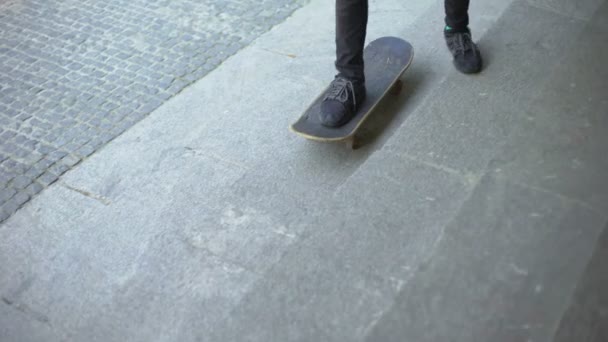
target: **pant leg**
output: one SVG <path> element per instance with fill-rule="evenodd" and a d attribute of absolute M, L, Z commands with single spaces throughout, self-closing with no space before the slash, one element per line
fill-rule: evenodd
<path fill-rule="evenodd" d="M 363 52 L 366 35 L 367 22 L 368 18 L 368 0 L 336 0 L 336 59 L 335 64 L 336 68 L 340 74 L 348 78 L 364 80 L 364 69 Z"/>
<path fill-rule="evenodd" d="M 469 4 L 469 0 L 445 0 L 445 11 L 446 15 L 445 20 L 446 25 L 452 28 L 457 31 L 465 30 L 468 26 L 469 22 L 468 12 Z"/>

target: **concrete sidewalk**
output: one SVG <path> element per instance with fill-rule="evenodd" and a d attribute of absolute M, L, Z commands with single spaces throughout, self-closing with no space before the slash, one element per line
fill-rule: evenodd
<path fill-rule="evenodd" d="M 486 68 L 479 76 L 464 76 L 454 71 L 441 36 L 443 4 L 439 1 L 371 1 L 368 40 L 389 34 L 409 39 L 417 52 L 412 66 L 404 76 L 404 92 L 397 98 L 383 103 L 365 130 L 365 148 L 351 152 L 342 146 L 307 142 L 286 129 L 333 77 L 333 3 L 315 0 L 168 102 L 62 178 L 0 226 L 0 341 L 531 341 L 604 341 L 606 337 L 607 282 L 604 264 L 608 230 L 608 134 L 608 79 L 606 42 L 608 1 L 586 0 L 574 4 L 565 0 L 473 1 L 471 11 L 472 29 L 485 57 Z"/>

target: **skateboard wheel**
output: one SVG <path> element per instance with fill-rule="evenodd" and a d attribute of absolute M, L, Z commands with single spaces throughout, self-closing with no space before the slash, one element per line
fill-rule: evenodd
<path fill-rule="evenodd" d="M 345 141 L 348 148 L 352 150 L 354 150 L 358 148 L 357 142 L 355 138 L 356 137 L 351 137 Z"/>
<path fill-rule="evenodd" d="M 397 96 L 395 95 L 399 95 L 402 89 L 402 87 L 403 85 L 401 80 L 397 80 L 391 89 L 391 94 Z"/>

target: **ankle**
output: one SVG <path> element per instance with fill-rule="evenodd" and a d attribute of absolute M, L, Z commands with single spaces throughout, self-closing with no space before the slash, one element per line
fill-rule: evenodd
<path fill-rule="evenodd" d="M 447 33 L 469 33 L 470 31 L 468 27 L 469 26 L 459 27 L 452 27 L 448 25 L 447 24 L 444 28 L 444 32 Z"/>

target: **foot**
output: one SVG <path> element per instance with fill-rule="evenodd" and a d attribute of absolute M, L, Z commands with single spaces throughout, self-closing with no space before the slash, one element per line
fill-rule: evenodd
<path fill-rule="evenodd" d="M 477 73 L 481 71 L 482 65 L 481 55 L 476 45 L 472 40 L 470 30 L 466 28 L 466 31 L 456 31 L 447 27 L 444 31 L 444 36 L 448 47 L 454 58 L 453 63 L 458 70 L 466 74 Z"/>
<path fill-rule="evenodd" d="M 322 103 L 319 118 L 322 125 L 328 127 L 338 127 L 344 125 L 353 118 L 365 98 L 365 89 L 364 82 L 347 79 L 337 75 L 329 88 Z"/>

